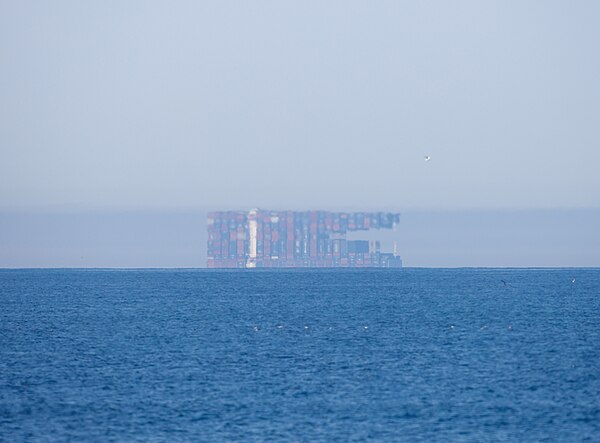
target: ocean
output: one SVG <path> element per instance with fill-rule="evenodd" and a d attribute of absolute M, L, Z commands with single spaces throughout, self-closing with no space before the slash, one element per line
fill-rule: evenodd
<path fill-rule="evenodd" d="M 0 270 L 0 441 L 156 441 L 233 442 L 299 441 L 349 442 L 354 441 L 600 441 L 600 269 L 405 269 L 325 270 Z"/>

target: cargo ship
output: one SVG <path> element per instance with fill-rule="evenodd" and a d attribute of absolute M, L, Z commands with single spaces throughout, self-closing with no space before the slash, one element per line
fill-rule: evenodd
<path fill-rule="evenodd" d="M 249 211 L 221 211 L 208 213 L 207 218 L 208 239 L 207 244 L 207 268 L 352 268 L 356 267 L 389 268 L 402 268 L 402 259 L 397 254 L 395 241 L 393 252 L 384 252 L 380 240 L 349 239 L 347 235 L 372 230 L 395 229 L 400 219 L 400 214 L 379 212 L 280 211 L 253 209 Z"/>

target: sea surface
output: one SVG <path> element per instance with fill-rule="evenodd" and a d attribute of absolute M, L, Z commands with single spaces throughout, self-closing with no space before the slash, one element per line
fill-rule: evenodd
<path fill-rule="evenodd" d="M 236 441 L 323 441 L 327 442 L 392 441 L 600 441 L 600 269 L 471 269 L 305 270 L 0 270 L 0 441 L 125 441 Z"/>

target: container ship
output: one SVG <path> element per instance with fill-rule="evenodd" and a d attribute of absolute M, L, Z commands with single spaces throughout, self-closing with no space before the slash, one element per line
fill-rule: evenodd
<path fill-rule="evenodd" d="M 283 211 L 253 209 L 249 211 L 228 211 L 210 212 L 207 216 L 208 239 L 207 244 L 207 268 L 322 268 L 355 267 L 398 268 L 402 267 L 402 260 L 397 254 L 395 241 L 393 252 L 383 252 L 381 240 L 349 239 L 349 234 L 354 237 L 362 231 L 389 229 L 395 229 L 400 219 L 400 214 L 395 213 L 373 212 Z"/>

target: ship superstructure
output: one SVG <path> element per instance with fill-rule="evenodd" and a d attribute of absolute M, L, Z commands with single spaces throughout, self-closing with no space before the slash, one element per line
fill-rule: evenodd
<path fill-rule="evenodd" d="M 308 267 L 402 267 L 402 260 L 396 253 L 395 243 L 393 252 L 383 252 L 380 241 L 375 240 L 347 239 L 348 233 L 355 231 L 367 231 L 375 229 L 394 229 L 399 220 L 400 215 L 396 213 L 370 212 L 357 212 L 353 213 L 320 211 L 274 211 L 254 209 L 249 211 L 222 211 L 209 213 L 207 217 L 208 240 L 207 245 L 207 268 L 234 268 L 281 267 L 285 268 Z"/>

